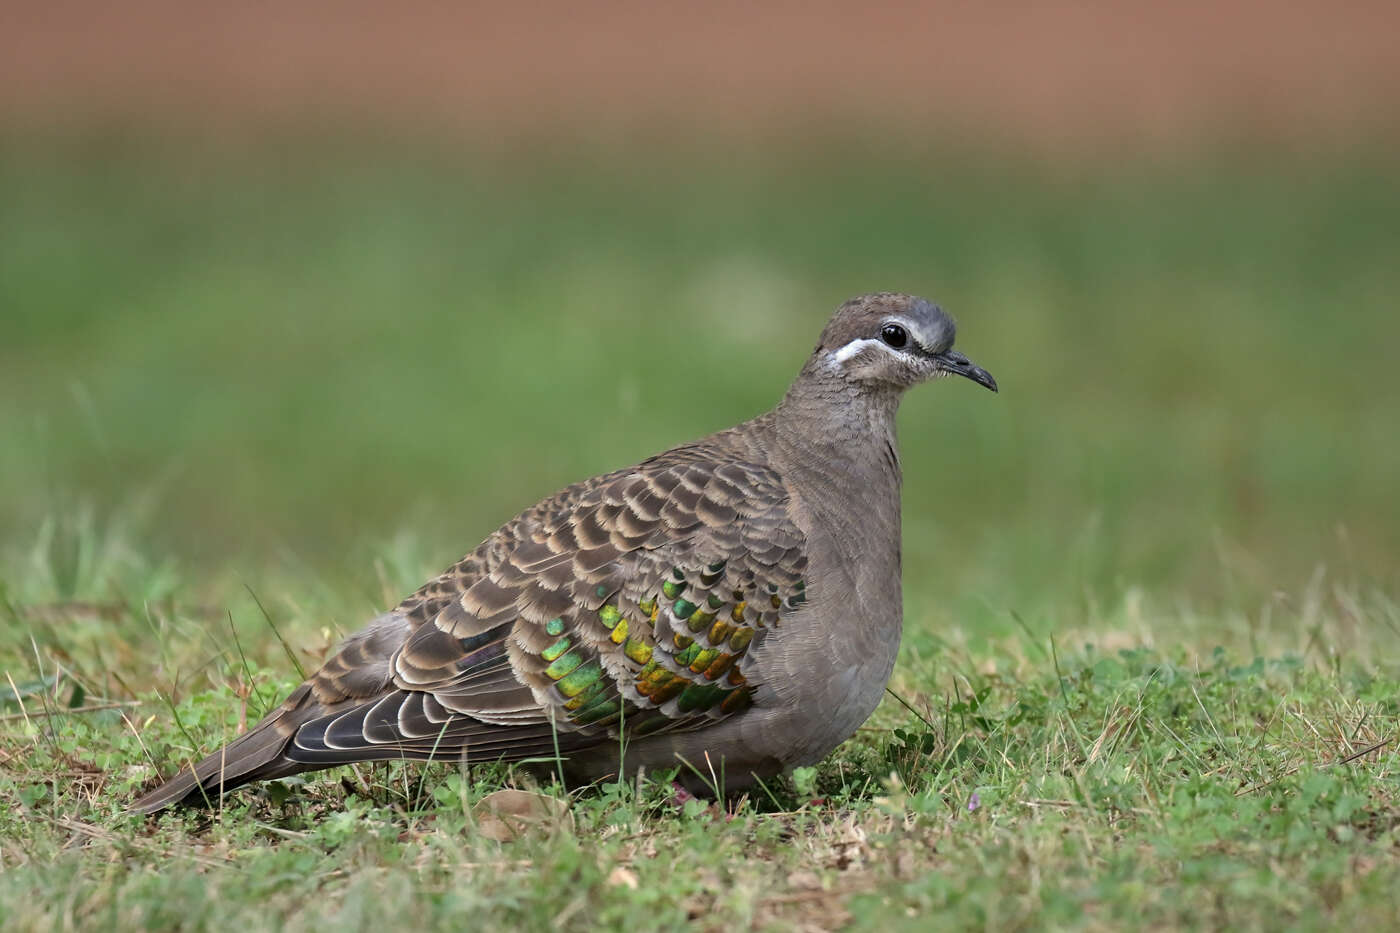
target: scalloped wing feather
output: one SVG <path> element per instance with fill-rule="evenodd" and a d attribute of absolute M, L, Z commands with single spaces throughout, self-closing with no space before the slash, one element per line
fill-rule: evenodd
<path fill-rule="evenodd" d="M 805 543 L 787 513 L 787 497 L 778 476 L 763 466 L 713 457 L 714 451 L 684 450 L 565 490 L 514 520 L 457 565 L 410 597 L 395 611 L 408 629 L 388 660 L 389 682 L 363 702 L 337 702 L 335 711 L 302 724 L 287 755 L 307 764 L 366 757 L 521 758 L 575 748 L 672 729 L 691 729 L 740 712 L 753 701 L 748 654 L 767 632 L 805 602 Z M 386 656 L 369 657 L 368 646 L 350 646 L 315 677 L 327 699 L 381 679 Z"/>
<path fill-rule="evenodd" d="M 511 520 L 468 555 L 347 641 L 322 668 L 249 733 L 144 795 L 132 807 L 149 813 L 176 802 L 196 803 L 244 783 L 347 762 L 394 759 L 520 760 L 546 757 L 664 731 L 697 729 L 742 712 L 753 700 L 751 653 L 767 634 L 805 602 L 806 545 L 788 512 L 788 497 L 776 473 L 750 461 L 737 429 L 570 487 Z"/>

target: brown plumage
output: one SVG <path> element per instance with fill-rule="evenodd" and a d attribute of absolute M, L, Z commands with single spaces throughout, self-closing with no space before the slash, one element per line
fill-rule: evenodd
<path fill-rule="evenodd" d="M 136 800 L 134 810 L 151 813 L 175 803 L 201 803 L 241 784 L 356 761 L 402 759 L 513 761 L 556 757 L 570 780 L 586 781 L 636 768 L 690 764 L 710 784 L 712 771 L 729 790 L 824 755 L 870 714 L 888 678 L 899 636 L 898 462 L 893 435 L 893 413 L 903 389 L 943 372 L 958 372 L 994 388 L 991 378 L 951 350 L 954 326 L 941 311 L 921 299 L 887 293 L 854 300 L 840 308 L 783 404 L 767 415 L 627 468 L 575 484 L 520 514 L 467 556 L 353 637 L 279 708 L 239 739 Z"/>

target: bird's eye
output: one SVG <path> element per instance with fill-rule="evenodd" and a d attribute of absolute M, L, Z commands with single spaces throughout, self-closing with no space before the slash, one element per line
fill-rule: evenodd
<path fill-rule="evenodd" d="M 906 330 L 901 326 L 894 324 L 888 324 L 883 327 L 881 334 L 882 340 L 889 346 L 896 349 L 902 349 L 907 345 L 908 337 Z"/>

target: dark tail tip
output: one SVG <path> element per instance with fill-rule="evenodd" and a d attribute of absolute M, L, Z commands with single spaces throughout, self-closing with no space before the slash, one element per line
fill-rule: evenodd
<path fill-rule="evenodd" d="M 184 768 L 174 777 L 137 798 L 129 808 L 131 812 L 146 814 L 155 813 L 174 805 L 197 806 L 213 805 L 223 793 L 253 781 L 275 778 L 298 772 L 305 767 L 282 757 L 289 739 L 278 726 L 284 710 L 279 710 L 244 735 L 201 761 L 192 768 Z"/>
<path fill-rule="evenodd" d="M 176 804 L 197 805 L 213 802 L 212 798 L 205 800 L 208 795 L 202 781 L 195 777 L 195 773 L 187 768 L 178 773 L 175 777 L 137 798 L 128 809 L 132 812 L 143 814 L 153 814 Z M 217 787 L 213 793 L 218 794 Z"/>

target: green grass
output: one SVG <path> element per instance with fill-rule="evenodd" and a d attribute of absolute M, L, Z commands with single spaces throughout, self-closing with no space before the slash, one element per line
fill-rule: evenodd
<path fill-rule="evenodd" d="M 1054 173 L 1013 160 L 933 152 L 733 153 L 630 160 L 602 151 L 487 161 L 444 150 L 319 146 L 221 154 L 107 142 L 12 142 L 0 148 L 0 916 L 4 928 L 453 927 L 882 927 L 1315 927 L 1390 923 L 1400 903 L 1400 806 L 1394 738 L 1400 709 L 1399 316 L 1400 188 L 1383 149 L 1302 157 L 1252 153 Z M 235 734 L 288 690 L 334 643 L 542 494 L 768 408 L 798 368 L 832 305 L 877 287 L 929 293 L 960 317 L 960 347 L 999 378 L 999 397 L 947 382 L 913 394 L 903 411 L 907 635 L 889 701 L 830 761 L 726 813 L 671 802 L 665 783 L 564 792 L 506 772 L 387 766 L 346 769 L 231 797 L 220 811 L 141 821 L 121 812 L 139 786 Z M 545 794 L 517 834 L 492 812 L 509 783 Z"/>

